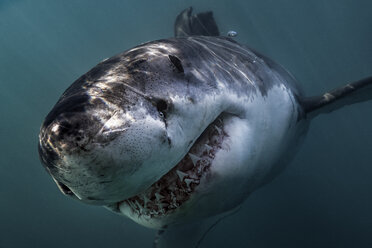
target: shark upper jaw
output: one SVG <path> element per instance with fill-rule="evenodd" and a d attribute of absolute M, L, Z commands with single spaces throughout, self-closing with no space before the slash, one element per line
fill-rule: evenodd
<path fill-rule="evenodd" d="M 54 163 L 47 160 L 44 164 L 49 173 L 53 178 L 61 192 L 74 199 L 86 204 L 103 206 L 128 202 L 138 198 L 142 199 L 142 207 L 146 209 L 160 209 L 158 201 L 164 197 L 167 201 L 161 200 L 166 208 L 155 215 L 170 211 L 179 206 L 190 197 L 200 182 L 200 178 L 207 173 L 224 135 L 223 130 L 223 117 L 227 114 L 218 103 L 211 112 L 211 103 L 200 110 L 196 110 L 195 103 L 191 104 L 182 97 L 173 99 L 169 113 L 165 122 L 161 117 L 150 115 L 146 117 L 135 119 L 124 133 L 116 132 L 117 136 L 103 145 L 93 141 L 99 138 L 93 138 L 82 151 L 75 152 L 80 146 L 73 150 L 69 149 L 58 151 L 58 144 L 50 148 L 58 155 Z M 147 149 L 141 155 L 141 160 L 136 160 L 133 164 L 128 152 L 124 153 L 124 158 L 120 154 L 131 145 L 127 140 L 136 140 L 137 135 L 148 141 L 140 144 L 135 144 L 134 148 Z M 49 140 L 48 135 L 41 135 L 39 144 L 40 154 L 45 156 L 45 145 Z M 42 134 L 58 126 L 58 120 L 43 128 Z M 87 117 L 97 112 L 87 108 L 83 115 Z M 77 137 L 72 136 L 61 140 L 73 140 Z M 90 136 L 95 137 L 98 135 L 92 131 Z M 76 113 L 76 123 L 81 120 Z M 100 126 L 96 128 L 98 132 L 104 129 Z M 206 100 L 198 104 L 204 107 Z M 189 125 L 190 118 L 196 121 Z M 155 195 L 154 187 L 160 191 Z M 127 169 L 132 166 L 135 170 Z M 134 168 L 138 162 L 138 169 Z M 146 127 L 145 134 L 142 129 Z M 85 128 L 90 131 L 90 126 Z M 115 156 L 110 158 L 111 153 Z M 220 141 L 217 137 L 222 137 Z"/>
<path fill-rule="evenodd" d="M 207 177 L 210 171 L 214 157 L 219 150 L 222 149 L 223 142 L 228 136 L 224 129 L 223 119 L 225 114 L 222 114 L 208 126 L 198 138 L 183 158 L 169 171 L 157 181 L 144 191 L 134 196 L 106 206 L 110 209 L 121 214 L 134 214 L 146 218 L 161 218 L 173 213 L 192 197 L 201 182 L 201 179 Z"/>
<path fill-rule="evenodd" d="M 172 212 L 178 208 L 191 197 L 200 183 L 201 178 L 207 175 L 216 153 L 220 149 L 223 141 L 227 135 L 223 126 L 223 119 L 227 114 L 221 114 L 213 121 L 208 125 L 202 133 L 188 149 L 182 159 L 177 163 L 167 172 L 149 187 L 132 196 L 119 201 L 103 201 L 99 198 L 82 196 L 74 188 L 67 185 L 57 178 L 49 171 L 50 174 L 61 192 L 65 195 L 79 201 L 90 205 L 107 206 L 116 212 L 120 212 L 120 208 L 126 205 L 131 207 L 132 211 L 137 212 L 142 215 L 150 217 L 159 217 Z"/>

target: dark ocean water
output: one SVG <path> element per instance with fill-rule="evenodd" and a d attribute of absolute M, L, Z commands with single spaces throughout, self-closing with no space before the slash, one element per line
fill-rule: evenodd
<path fill-rule="evenodd" d="M 0 248 L 24 247 L 150 247 L 155 232 L 116 215 L 102 208 L 84 205 L 63 196 L 39 162 L 37 151 L 37 137 L 41 122 L 61 94 L 74 80 L 103 59 L 143 42 L 173 36 L 173 20 L 180 10 L 191 5 L 198 11 L 213 10 L 222 34 L 232 29 L 238 32 L 237 41 L 247 44 L 282 64 L 296 76 L 307 95 L 318 94 L 326 90 L 372 74 L 372 0 L 297 0 L 183 1 L 179 0 L 139 1 L 111 0 L 107 1 L 89 0 L 64 1 L 60 0 L 0 0 L 0 244 Z M 332 114 L 320 116 L 313 121 L 307 138 L 300 152 L 284 173 L 270 184 L 254 193 L 245 203 L 239 213 L 221 222 L 204 240 L 202 247 L 249 247 L 253 248 L 276 247 L 372 247 L 372 102 L 347 107 Z"/>

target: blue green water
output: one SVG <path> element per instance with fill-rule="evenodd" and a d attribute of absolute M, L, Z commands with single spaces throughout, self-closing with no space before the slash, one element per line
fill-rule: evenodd
<path fill-rule="evenodd" d="M 282 64 L 294 74 L 308 95 L 317 94 L 351 81 L 372 75 L 372 0 L 271 0 L 201 1 L 161 0 L 157 1 L 111 0 L 106 1 L 90 0 L 63 1 L 59 0 L 0 0 L 0 234 L 0 247 L 150 247 L 155 232 L 140 226 L 101 208 L 84 205 L 67 198 L 61 194 L 38 160 L 37 139 L 39 128 L 43 119 L 63 91 L 77 78 L 100 61 L 140 43 L 173 35 L 173 21 L 178 12 L 191 5 L 198 11 L 212 10 L 223 34 L 230 30 L 238 31 L 237 41 L 247 44 Z M 206 238 L 201 247 L 372 247 L 372 102 L 347 107 L 329 115 L 321 116 L 314 120 L 305 143 L 297 157 L 284 173 L 269 185 L 256 192 L 247 200 L 238 214 L 222 221 Z"/>

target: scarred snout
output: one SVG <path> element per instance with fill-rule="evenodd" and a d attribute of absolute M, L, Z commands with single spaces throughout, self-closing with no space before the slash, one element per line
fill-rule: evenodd
<path fill-rule="evenodd" d="M 53 178 L 62 192 L 86 203 L 103 205 L 119 201 L 135 195 L 144 190 L 157 180 L 167 169 L 162 168 L 162 158 L 169 150 L 169 139 L 164 122 L 159 115 L 153 113 L 155 107 L 145 99 L 136 99 L 136 106 L 129 109 L 118 106 L 109 101 L 102 95 L 91 95 L 84 93 L 61 99 L 47 116 L 41 128 L 39 139 L 39 152 L 42 163 Z"/>

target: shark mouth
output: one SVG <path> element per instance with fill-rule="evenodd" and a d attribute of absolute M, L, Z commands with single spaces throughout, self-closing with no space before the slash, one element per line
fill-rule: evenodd
<path fill-rule="evenodd" d="M 107 206 L 113 210 L 119 212 L 122 207 L 126 208 L 130 208 L 132 212 L 139 216 L 151 218 L 156 217 L 161 217 L 170 213 L 177 209 L 191 197 L 200 183 L 203 176 L 207 176 L 212 163 L 218 150 L 222 148 L 223 139 L 228 136 L 224 129 L 222 117 L 220 116 L 206 128 L 190 149 L 186 156 L 173 168 L 145 191 L 133 197 L 119 202 L 114 206 Z"/>

